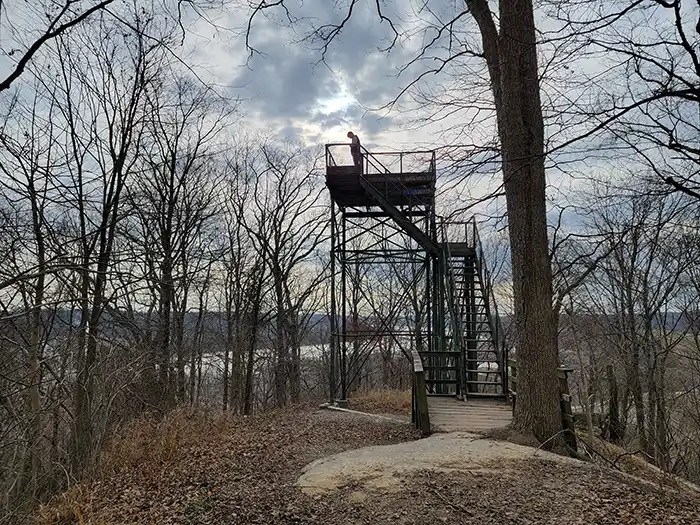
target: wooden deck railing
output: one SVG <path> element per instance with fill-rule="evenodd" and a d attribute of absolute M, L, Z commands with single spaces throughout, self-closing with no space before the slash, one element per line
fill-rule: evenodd
<path fill-rule="evenodd" d="M 560 405 L 561 409 L 563 430 L 565 431 L 564 436 L 566 444 L 574 450 L 577 450 L 577 445 L 571 401 L 571 397 L 568 386 L 568 374 L 574 370 L 570 368 L 560 367 L 556 370 L 559 383 L 560 397 Z M 513 409 L 515 409 L 517 385 L 517 364 L 516 360 L 512 359 L 508 361 L 508 386 L 509 394 L 512 400 Z"/>
<path fill-rule="evenodd" d="M 428 407 L 428 399 L 425 381 L 425 373 L 421 358 L 417 351 L 412 350 L 413 368 L 412 403 L 412 420 L 417 428 L 425 435 L 430 434 L 430 423 Z"/>

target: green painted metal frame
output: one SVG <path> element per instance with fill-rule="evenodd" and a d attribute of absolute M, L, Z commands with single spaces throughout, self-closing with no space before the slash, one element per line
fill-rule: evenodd
<path fill-rule="evenodd" d="M 444 315 L 442 311 L 444 303 L 438 264 L 436 219 L 433 191 L 433 197 L 427 206 L 407 207 L 401 210 L 404 216 L 418 218 L 419 224 L 411 221 L 417 232 L 409 226 L 402 231 L 398 226 L 388 232 L 377 227 L 390 225 L 389 218 L 401 225 L 402 219 L 374 210 L 357 207 L 342 207 L 331 201 L 331 298 L 330 377 L 329 401 L 346 400 L 356 378 L 350 369 L 349 354 L 349 338 L 356 334 L 348 326 L 348 272 L 354 264 L 411 264 L 420 266 L 415 280 L 408 283 L 406 289 L 423 282 L 426 293 L 424 321 L 421 333 L 415 335 L 427 342 L 427 352 L 442 346 L 444 335 Z M 373 309 L 372 313 L 386 329 L 372 331 L 375 337 L 390 336 L 408 359 L 412 359 L 411 352 L 398 340 L 408 332 L 390 329 L 392 313 L 385 316 Z M 417 246 L 413 249 L 385 248 L 393 243 L 395 236 L 403 237 L 404 242 L 412 238 Z M 348 247 L 350 231 L 354 239 L 375 237 L 366 249 Z M 375 171 L 382 171 L 381 163 L 364 149 L 364 174 L 372 164 Z M 434 179 L 435 173 L 435 152 L 409 152 L 431 154 L 430 169 Z M 362 353 L 360 367 L 371 356 L 371 343 Z M 327 144 L 326 151 L 326 165 L 335 165 L 333 157 Z M 366 188 L 369 194 L 376 198 L 381 197 L 381 190 L 372 192 L 372 188 Z M 359 220 L 366 221 L 364 227 L 360 226 Z"/>
<path fill-rule="evenodd" d="M 361 173 L 375 173 L 371 183 L 361 175 L 359 182 L 369 196 L 382 205 L 382 211 L 351 207 L 341 208 L 334 201 L 331 205 L 331 333 L 330 402 L 340 397 L 345 400 L 355 379 L 348 370 L 347 280 L 348 268 L 354 264 L 373 264 L 391 261 L 395 264 L 415 264 L 420 260 L 426 289 L 425 334 L 428 345 L 427 352 L 432 353 L 423 372 L 423 379 L 438 380 L 430 387 L 433 394 L 450 394 L 449 385 L 438 382 L 447 377 L 436 377 L 436 368 L 445 368 L 452 356 L 445 355 L 449 345 L 446 340 L 447 257 L 439 239 L 439 226 L 435 211 L 435 199 L 434 186 L 430 201 L 419 206 L 400 206 L 400 211 L 384 200 L 384 196 L 402 189 L 400 179 L 373 154 L 362 148 L 363 156 Z M 485 294 L 486 312 L 496 345 L 500 352 L 499 366 L 504 392 L 507 385 L 506 353 L 488 269 L 479 263 L 479 257 L 483 258 L 483 251 L 476 227 L 474 219 L 454 224 L 464 225 L 465 243 L 474 249 L 464 257 L 474 257 L 476 264 L 464 266 L 476 270 Z M 355 239 L 377 233 L 376 227 L 389 224 L 390 219 L 397 228 L 392 235 L 399 234 L 414 241 L 414 249 L 389 249 L 390 239 L 381 235 L 375 243 L 365 248 L 355 249 L 348 246 L 348 229 L 352 230 Z M 457 382 L 457 395 L 468 383 L 466 374 L 467 364 L 478 362 L 476 313 L 467 320 L 467 345 L 461 345 L 458 373 L 464 375 Z M 464 304 L 459 303 L 458 308 L 469 308 L 472 313 L 476 310 L 474 280 L 465 276 L 472 285 L 465 291 Z M 435 152 L 416 152 L 392 152 L 383 154 L 398 156 L 400 171 L 404 168 L 403 159 L 406 154 L 431 154 L 429 169 L 435 179 Z M 391 335 L 408 359 L 412 360 L 410 353 L 397 340 L 402 335 L 395 330 L 388 329 L 375 335 Z M 349 147 L 349 144 L 328 144 L 326 148 L 326 166 L 337 166 L 331 148 L 335 146 Z M 354 219 L 365 219 L 368 225 L 359 231 Z M 386 174 L 392 176 L 378 182 L 375 174 Z M 371 353 L 371 346 L 364 356 L 364 363 Z M 418 224 L 410 218 L 420 218 Z"/>

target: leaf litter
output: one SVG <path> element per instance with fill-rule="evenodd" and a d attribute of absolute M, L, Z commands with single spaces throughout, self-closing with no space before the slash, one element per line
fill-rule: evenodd
<path fill-rule="evenodd" d="M 328 411 L 316 412 L 309 408 L 279 411 L 258 416 L 211 421 L 211 429 L 197 436 L 189 435 L 165 455 L 149 453 L 112 470 L 101 479 L 72 489 L 40 513 L 39 525 L 127 525 L 340 524 L 453 524 L 506 525 L 551 524 L 700 525 L 700 496 L 655 485 L 591 464 L 572 465 L 540 459 L 506 460 L 479 471 L 436 472 L 427 470 L 404 474 L 400 490 L 368 489 L 353 482 L 325 495 L 304 495 L 295 483 L 303 467 L 313 460 L 365 446 L 401 443 L 419 438 L 411 426 Z"/>

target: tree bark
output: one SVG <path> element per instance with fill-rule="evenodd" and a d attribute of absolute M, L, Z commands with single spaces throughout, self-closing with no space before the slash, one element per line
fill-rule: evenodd
<path fill-rule="evenodd" d="M 230 323 L 226 323 L 229 325 L 227 329 L 228 332 L 227 337 L 227 341 L 224 350 L 224 358 L 223 381 L 223 389 L 222 408 L 225 413 L 228 409 L 229 397 L 229 362 L 231 343 L 231 330 Z"/>
<path fill-rule="evenodd" d="M 38 275 L 34 287 L 34 299 L 30 316 L 30 341 L 27 365 L 28 397 L 29 412 L 30 416 L 29 435 L 31 442 L 29 448 L 29 458 L 31 487 L 31 495 L 34 500 L 38 494 L 38 483 L 41 467 L 41 455 L 43 447 L 41 442 L 42 424 L 42 403 L 40 387 L 42 376 L 41 364 L 43 349 L 42 309 L 44 300 L 46 275 L 46 250 L 43 225 L 44 221 L 44 214 L 40 204 L 35 185 L 33 172 L 28 181 L 34 238 L 36 242 L 37 252 L 37 271 Z"/>
<path fill-rule="evenodd" d="M 515 341 L 519 370 L 517 389 L 518 402 L 515 409 L 513 425 L 521 431 L 531 433 L 542 443 L 561 431 L 562 426 L 556 370 L 558 365 L 557 318 L 552 306 L 553 287 L 547 233 L 544 155 L 544 126 L 541 105 L 533 6 L 531 0 L 515 0 L 499 2 L 501 32 L 497 32 L 486 0 L 467 0 L 467 5 L 480 29 L 495 102 L 507 207 L 513 278 Z M 557 440 L 551 440 L 547 446 L 553 446 Z"/>
<path fill-rule="evenodd" d="M 185 317 L 187 313 L 187 309 L 189 285 L 186 281 L 190 277 L 188 276 L 185 262 L 183 262 L 183 280 L 186 283 L 183 285 L 182 298 L 179 305 L 179 311 L 175 312 L 176 365 L 177 371 L 177 401 L 182 404 L 185 400 L 186 385 L 185 370 L 186 355 L 185 354 L 185 340 L 184 336 L 185 324 Z M 198 315 L 201 316 L 203 312 L 200 308 Z"/>
<path fill-rule="evenodd" d="M 249 415 L 252 413 L 253 403 L 253 381 L 254 369 L 255 349 L 257 330 L 257 308 L 254 307 L 250 317 L 252 321 L 250 324 L 250 338 L 248 346 L 246 365 L 245 387 L 244 394 L 243 415 Z"/>
<path fill-rule="evenodd" d="M 249 334 L 246 364 L 243 410 L 243 415 L 251 415 L 253 407 L 253 383 L 255 351 L 256 346 L 262 298 L 263 280 L 265 275 L 263 263 L 259 261 L 258 265 L 252 270 L 253 274 L 251 281 L 252 285 L 250 289 L 250 310 L 246 318 L 246 328 Z"/>
<path fill-rule="evenodd" d="M 283 292 L 281 271 L 277 270 L 273 272 L 276 303 L 276 326 L 275 343 L 276 353 L 274 374 L 275 392 L 275 401 L 277 407 L 283 407 L 287 401 L 288 364 L 289 350 L 287 342 L 287 315 Z"/>
<path fill-rule="evenodd" d="M 297 322 L 293 322 L 291 327 L 290 334 L 290 341 L 291 356 L 289 378 L 290 376 L 290 393 L 291 401 L 295 403 L 300 400 L 301 388 L 301 371 L 300 328 Z"/>
<path fill-rule="evenodd" d="M 659 393 L 657 397 L 656 424 L 655 432 L 656 436 L 655 442 L 656 446 L 656 458 L 657 466 L 665 471 L 669 471 L 670 465 L 670 452 L 667 419 L 667 412 L 665 392 L 665 369 L 667 353 L 661 352 L 658 359 L 657 374 L 657 385 Z"/>
<path fill-rule="evenodd" d="M 607 432 L 609 441 L 615 444 L 620 444 L 623 437 L 623 431 L 620 420 L 619 409 L 619 397 L 618 388 L 612 365 L 607 365 L 606 370 L 607 377 L 609 388 L 609 398 L 608 421 Z"/>

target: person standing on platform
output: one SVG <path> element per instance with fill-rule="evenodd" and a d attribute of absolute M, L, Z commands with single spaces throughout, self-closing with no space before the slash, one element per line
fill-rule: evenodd
<path fill-rule="evenodd" d="M 359 137 L 351 131 L 347 132 L 347 137 L 351 139 L 351 143 L 350 148 L 354 163 L 355 167 L 359 167 L 362 172 L 362 160 L 361 145 Z"/>

